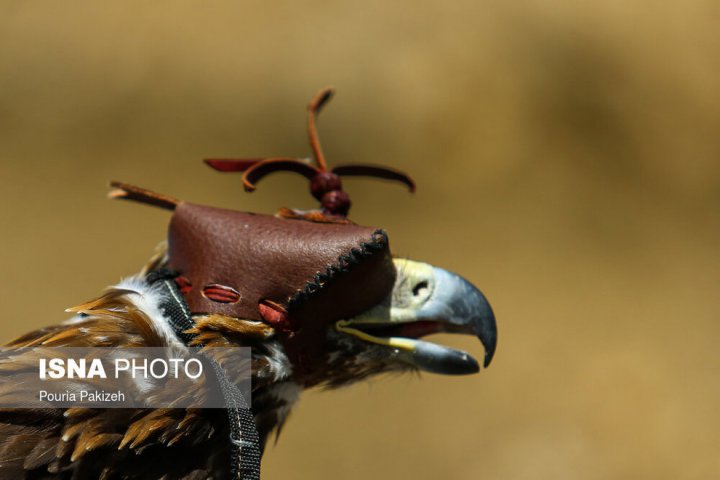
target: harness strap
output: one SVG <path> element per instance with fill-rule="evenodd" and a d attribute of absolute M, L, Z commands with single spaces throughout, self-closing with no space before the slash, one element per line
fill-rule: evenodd
<path fill-rule="evenodd" d="M 260 480 L 260 471 L 261 453 L 259 436 L 252 411 L 238 387 L 233 383 L 229 381 L 222 367 L 212 359 L 208 359 L 212 365 L 225 401 L 230 430 L 230 449 L 231 455 L 230 476 L 231 480 Z M 195 325 L 192 316 L 174 280 L 176 273 L 165 269 L 150 272 L 146 277 L 146 281 L 151 284 L 158 285 L 164 294 L 160 307 L 170 320 L 170 324 L 177 336 L 187 345 L 191 342 L 195 336 L 185 333 Z"/>

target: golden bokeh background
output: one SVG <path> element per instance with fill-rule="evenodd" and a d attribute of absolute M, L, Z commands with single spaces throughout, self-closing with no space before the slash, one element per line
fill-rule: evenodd
<path fill-rule="evenodd" d="M 217 174 L 199 163 L 207 156 L 308 155 L 304 108 L 312 93 L 331 83 L 339 93 L 320 118 L 321 136 L 331 162 L 382 162 L 412 172 L 419 186 L 413 197 L 398 186 L 363 180 L 346 181 L 356 222 L 386 227 L 395 252 L 460 272 L 484 290 L 496 310 L 500 331 L 499 349 L 492 367 L 476 376 L 456 378 L 427 375 L 377 379 L 341 391 L 305 393 L 276 446 L 269 446 L 263 465 L 265 479 L 708 479 L 720 477 L 720 312 L 718 243 L 720 236 L 720 3 L 709 1 L 662 2 L 617 0 L 572 2 L 544 1 L 263 2 L 244 1 L 2 2 L 0 9 L 0 185 L 2 339 L 66 318 L 63 309 L 96 295 L 102 288 L 139 269 L 165 234 L 168 212 L 104 199 L 109 179 L 119 179 L 199 203 L 272 213 L 278 206 L 313 207 L 303 181 L 289 174 L 266 180 L 256 194 L 243 194 L 237 176 Z M 481 355 L 479 342 L 449 335 L 439 340 Z"/>

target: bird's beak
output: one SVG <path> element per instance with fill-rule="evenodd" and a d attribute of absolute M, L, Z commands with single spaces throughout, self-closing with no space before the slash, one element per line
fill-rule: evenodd
<path fill-rule="evenodd" d="M 337 330 L 370 342 L 390 347 L 398 360 L 415 366 L 423 370 L 443 374 L 461 374 L 476 373 L 480 368 L 477 361 L 468 353 L 419 339 L 424 335 L 441 332 L 471 334 L 477 336 L 485 347 L 484 366 L 488 366 L 493 358 L 497 341 L 497 332 L 494 314 L 484 295 L 473 285 L 458 275 L 427 264 L 401 259 L 394 259 L 398 275 L 393 291 L 383 303 L 352 319 L 336 322 Z"/>

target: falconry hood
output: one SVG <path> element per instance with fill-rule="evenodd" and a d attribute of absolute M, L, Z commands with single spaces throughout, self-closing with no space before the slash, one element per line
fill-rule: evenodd
<path fill-rule="evenodd" d="M 395 273 L 386 233 L 379 228 L 358 226 L 346 219 L 351 200 L 342 189 L 340 175 L 373 176 L 402 182 L 414 191 L 414 184 L 407 175 L 384 167 L 369 165 L 347 165 L 328 170 L 318 139 L 315 123 L 316 114 L 332 96 L 332 90 L 324 89 L 315 96 L 308 107 L 308 130 L 317 166 L 300 159 L 285 157 L 257 159 L 207 159 L 206 164 L 221 172 L 242 172 L 245 189 L 251 192 L 262 177 L 277 171 L 291 171 L 305 176 L 310 182 L 311 193 L 321 202 L 321 209 L 309 211 L 281 209 L 275 216 L 216 208 L 188 203 L 133 186 L 116 182 L 110 196 L 139 201 L 174 210 L 168 233 L 168 268 L 177 274 L 175 280 L 192 314 L 220 314 L 245 319 L 266 321 L 282 332 L 292 333 L 325 325 L 330 321 L 354 316 L 377 304 L 388 295 L 394 285 Z M 312 299 L 312 313 L 306 306 Z"/>
<path fill-rule="evenodd" d="M 347 218 L 351 203 L 340 179 L 346 176 L 374 177 L 401 183 L 412 192 L 416 188 L 410 177 L 399 171 L 376 165 L 342 165 L 328 169 L 317 135 L 316 115 L 333 93 L 325 88 L 314 97 L 308 107 L 308 132 L 315 162 L 287 157 L 237 159 L 207 159 L 206 164 L 221 172 L 240 172 L 245 189 L 252 192 L 263 177 L 278 171 L 287 171 L 302 175 L 309 181 L 311 194 L 320 202 L 320 209 L 305 211 L 282 208 L 273 216 L 192 204 L 127 184 L 114 183 L 113 197 L 138 201 L 174 211 L 169 227 L 167 257 L 163 267 L 174 280 L 191 315 L 213 314 L 268 323 L 278 333 L 291 359 L 302 370 L 311 370 L 330 355 L 325 340 L 337 332 L 344 338 L 380 348 L 389 361 L 397 361 L 428 371 L 453 374 L 475 373 L 480 369 L 478 363 L 466 353 L 424 341 L 420 337 L 438 332 L 463 333 L 478 336 L 485 348 L 484 365 L 488 365 L 495 351 L 496 331 L 494 315 L 483 294 L 462 277 L 424 263 L 392 258 L 387 234 L 382 229 L 356 225 Z"/>
<path fill-rule="evenodd" d="M 382 301 L 394 286 L 395 274 L 386 234 L 382 230 L 345 223 L 328 223 L 227 210 L 185 203 L 179 203 L 171 220 L 168 238 L 168 267 L 179 274 L 176 280 L 192 313 L 217 313 L 239 318 L 265 321 L 284 331 L 295 332 L 304 327 L 320 326 L 337 319 L 353 317 Z M 305 308 L 312 300 L 312 310 Z"/>

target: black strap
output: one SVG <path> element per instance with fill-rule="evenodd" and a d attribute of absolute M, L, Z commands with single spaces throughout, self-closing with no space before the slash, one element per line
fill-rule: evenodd
<path fill-rule="evenodd" d="M 223 394 L 227 409 L 230 431 L 230 444 L 231 457 L 230 478 L 234 480 L 260 480 L 260 471 L 261 453 L 259 436 L 252 411 L 238 387 L 234 383 L 230 382 L 221 366 L 211 359 L 208 359 L 212 365 Z M 164 269 L 151 272 L 146 276 L 146 281 L 151 284 L 158 285 L 164 294 L 160 307 L 169 319 L 170 324 L 178 337 L 187 345 L 194 337 L 184 332 L 193 327 L 194 323 L 190 312 L 174 280 L 176 273 Z"/>

